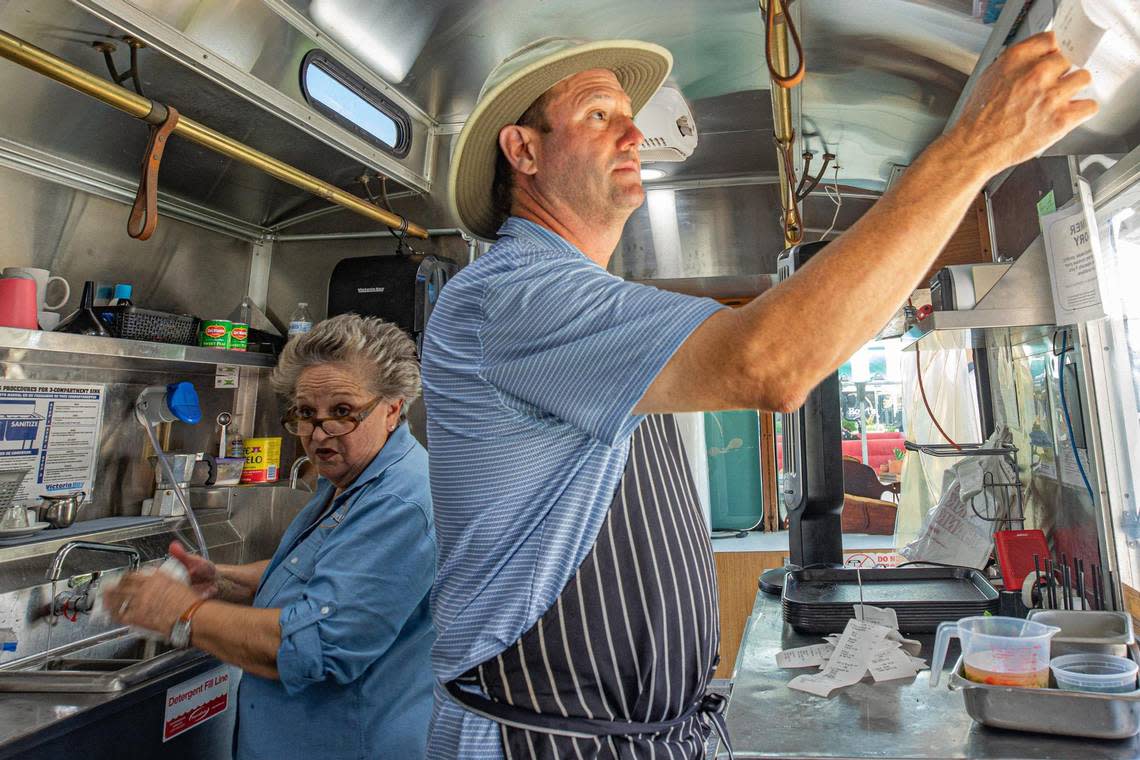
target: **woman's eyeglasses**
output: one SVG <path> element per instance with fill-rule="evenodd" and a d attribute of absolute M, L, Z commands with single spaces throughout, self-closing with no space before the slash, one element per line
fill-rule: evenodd
<path fill-rule="evenodd" d="M 281 421 L 284 427 L 289 433 L 306 438 L 311 436 L 317 427 L 321 428 L 327 436 L 334 437 L 344 436 L 354 431 L 369 415 L 381 401 L 381 397 L 377 397 L 358 410 L 347 415 L 326 417 L 300 416 L 295 410 L 283 417 Z"/>

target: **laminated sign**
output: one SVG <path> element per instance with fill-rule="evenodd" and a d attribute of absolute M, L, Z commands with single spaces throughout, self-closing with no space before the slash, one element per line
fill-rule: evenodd
<path fill-rule="evenodd" d="M 167 690 L 166 696 L 163 731 L 163 742 L 168 741 L 189 730 L 225 712 L 230 707 L 230 673 L 228 668 L 223 666 L 184 682 Z"/>
<path fill-rule="evenodd" d="M 1085 182 L 1081 181 L 1080 196 L 1076 203 L 1040 218 L 1049 269 L 1055 313 L 1055 325 L 1062 326 L 1097 320 L 1106 316 L 1104 304 L 1110 300 L 1106 295 L 1111 282 L 1100 255 L 1099 241 L 1096 236 L 1095 219 L 1089 211 L 1092 207 L 1092 201 Z"/>
<path fill-rule="evenodd" d="M 0 470 L 23 470 L 25 474 L 14 498 L 14 504 L 30 504 L 47 495 L 85 491 L 89 500 L 92 494 L 105 391 L 103 385 L 80 383 L 32 383 L 0 380 Z"/>

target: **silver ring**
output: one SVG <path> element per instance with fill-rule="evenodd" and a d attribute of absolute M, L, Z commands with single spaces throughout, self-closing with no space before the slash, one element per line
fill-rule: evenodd
<path fill-rule="evenodd" d="M 121 616 L 126 613 L 130 605 L 131 599 L 128 597 L 121 603 L 118 609 L 118 614 Z"/>

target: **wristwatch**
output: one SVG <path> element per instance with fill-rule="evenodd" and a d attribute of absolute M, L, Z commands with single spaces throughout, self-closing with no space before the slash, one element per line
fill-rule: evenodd
<path fill-rule="evenodd" d="M 199 599 L 190 606 L 179 618 L 172 627 L 170 638 L 171 643 L 177 648 L 182 649 L 189 647 L 191 641 L 192 619 L 194 615 L 208 599 Z"/>

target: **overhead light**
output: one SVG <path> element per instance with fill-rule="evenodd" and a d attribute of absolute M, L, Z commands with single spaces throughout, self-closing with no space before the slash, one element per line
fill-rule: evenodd
<path fill-rule="evenodd" d="M 662 178 L 667 175 L 664 170 L 654 168 L 640 169 L 640 176 L 643 181 L 650 181 Z"/>

